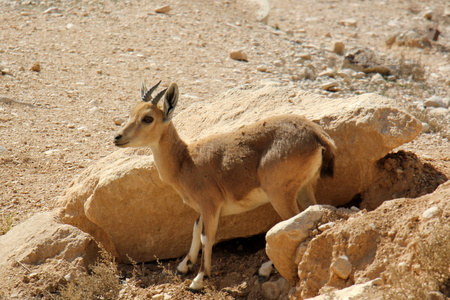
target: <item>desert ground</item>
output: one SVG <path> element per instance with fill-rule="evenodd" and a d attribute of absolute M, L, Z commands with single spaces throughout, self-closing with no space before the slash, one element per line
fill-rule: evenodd
<path fill-rule="evenodd" d="M 369 92 L 394 98 L 427 126 L 421 135 L 400 149 L 413 152 L 448 178 L 450 173 L 450 4 L 445 1 L 337 1 L 329 0 L 317 1 L 271 0 L 268 20 L 259 20 L 257 2 L 230 0 L 205 1 L 95 0 L 52 1 L 48 0 L 0 0 L 0 134 L 0 219 L 2 234 L 36 213 L 57 208 L 57 200 L 73 179 L 91 164 L 115 151 L 113 138 L 135 103 L 140 100 L 140 87 L 143 80 L 149 85 L 162 80 L 161 85 L 166 87 L 175 81 L 180 88 L 179 110 L 199 102 L 205 103 L 218 94 L 238 85 L 247 84 L 265 84 L 290 85 L 334 98 L 343 98 Z M 172 289 L 172 299 L 264 299 L 262 292 L 255 289 L 242 294 L 243 288 L 229 288 L 244 284 L 266 259 L 264 251 L 264 235 L 249 239 L 235 240 L 217 246 L 213 262 L 218 274 L 239 274 L 216 282 L 212 278 L 211 289 L 203 294 L 193 294 L 186 290 L 187 283 L 172 274 L 177 261 L 148 264 L 134 287 L 121 294 L 123 298 L 150 297 Z M 350 79 L 337 75 L 347 54 L 361 48 L 371 52 L 381 65 L 395 71 L 380 78 L 371 73 Z M 41 297 L 52 299 L 44 281 L 31 288 L 24 281 L 14 287 L 14 298 Z M 237 60 L 230 57 L 232 51 L 245 52 L 247 59 Z M 124 277 L 132 277 L 131 266 L 118 266 Z M 0 297 L 10 298 L 11 285 L 1 289 Z M 335 53 L 334 45 L 340 41 L 345 47 L 344 53 Z M 155 9 L 170 4 L 170 11 L 158 14 Z M 442 107 L 428 102 L 438 99 Z M 170 269 L 163 277 L 161 268 Z"/>

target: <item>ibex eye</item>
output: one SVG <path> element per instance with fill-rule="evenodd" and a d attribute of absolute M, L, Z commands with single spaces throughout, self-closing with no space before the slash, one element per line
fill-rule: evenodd
<path fill-rule="evenodd" d="M 143 122 L 148 123 L 148 124 L 152 123 L 154 119 L 150 116 L 146 116 L 143 118 Z"/>

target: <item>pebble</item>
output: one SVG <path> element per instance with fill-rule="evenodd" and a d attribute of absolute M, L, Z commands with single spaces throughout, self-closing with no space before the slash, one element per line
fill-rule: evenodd
<path fill-rule="evenodd" d="M 41 67 L 40 63 L 37 62 L 35 63 L 31 66 L 30 70 L 37 72 L 40 72 L 41 71 Z"/>
<path fill-rule="evenodd" d="M 281 67 L 284 66 L 284 62 L 281 60 L 275 60 L 273 63 L 273 65 L 277 67 Z"/>
<path fill-rule="evenodd" d="M 345 26 L 356 27 L 357 25 L 357 21 L 355 19 L 349 18 L 347 19 L 345 19 L 338 22 L 338 24 Z"/>
<path fill-rule="evenodd" d="M 424 211 L 422 215 L 422 218 L 426 219 L 430 219 L 433 218 L 438 217 L 442 214 L 442 210 L 437 206 L 433 206 Z"/>
<path fill-rule="evenodd" d="M 332 82 L 327 82 L 321 85 L 320 88 L 323 90 L 330 91 L 334 91 L 338 86 L 339 88 L 339 82 L 335 81 L 330 81 Z"/>
<path fill-rule="evenodd" d="M 230 52 L 230 58 L 235 59 L 233 60 L 244 61 L 248 61 L 248 58 L 246 53 L 242 50 L 238 50 Z"/>
<path fill-rule="evenodd" d="M 62 12 L 62 10 L 60 8 L 56 7 L 51 7 L 49 8 L 42 13 L 47 14 L 61 14 Z"/>
<path fill-rule="evenodd" d="M 287 280 L 282 277 L 275 281 L 271 281 L 263 283 L 261 286 L 262 291 L 266 299 L 271 299 L 275 300 L 280 298 L 280 296 L 284 290 L 288 287 L 288 283 Z"/>
<path fill-rule="evenodd" d="M 431 128 L 429 124 L 424 122 L 422 122 L 422 128 L 421 132 L 424 133 L 429 133 L 431 132 Z"/>
<path fill-rule="evenodd" d="M 120 126 L 126 122 L 125 120 L 119 117 L 115 117 L 114 119 L 113 117 L 113 120 L 115 124 L 116 125 Z"/>
<path fill-rule="evenodd" d="M 436 107 L 434 108 L 442 107 L 446 108 L 447 107 L 446 103 L 444 103 L 443 97 L 442 97 L 435 95 L 431 97 L 427 99 L 426 99 L 424 103 L 426 107 Z"/>
<path fill-rule="evenodd" d="M 4 152 L 8 150 L 4 147 L 2 146 L 1 146 L 0 147 L 0 152 Z"/>
<path fill-rule="evenodd" d="M 304 52 L 305 53 L 301 53 L 297 55 L 299 57 L 304 60 L 311 60 L 312 56 L 310 53 Z"/>
<path fill-rule="evenodd" d="M 352 271 L 352 265 L 347 256 L 345 255 L 341 255 L 343 256 L 338 257 L 335 261 L 331 266 L 331 270 L 339 277 L 345 280 L 349 277 Z"/>
<path fill-rule="evenodd" d="M 171 7 L 170 5 L 167 5 L 159 7 L 154 10 L 157 13 L 163 13 L 165 14 L 171 11 Z"/>
<path fill-rule="evenodd" d="M 423 13 L 423 17 L 426 19 L 431 20 L 433 19 L 433 14 L 434 14 L 433 10 L 428 10 Z"/>
<path fill-rule="evenodd" d="M 318 74 L 319 77 L 325 77 L 323 76 L 334 77 L 335 75 L 335 70 L 330 68 L 327 68 L 327 69 L 323 71 Z"/>
<path fill-rule="evenodd" d="M 259 280 L 260 282 L 265 281 L 266 281 L 269 279 L 272 272 L 274 268 L 273 267 L 273 263 L 270 261 L 266 261 L 268 262 L 263 263 L 259 269 L 258 272 Z"/>
<path fill-rule="evenodd" d="M 428 294 L 428 298 L 426 299 L 431 300 L 444 300 L 448 299 L 444 294 L 438 291 L 430 291 Z"/>
<path fill-rule="evenodd" d="M 380 85 L 378 84 L 382 84 L 386 83 L 386 82 L 381 74 L 377 73 L 374 75 L 373 75 L 370 81 L 370 83 Z"/>
<path fill-rule="evenodd" d="M 351 69 L 346 68 L 338 71 L 337 73 L 340 77 L 347 78 L 356 77 L 357 73 L 357 72 Z M 365 78 L 365 73 L 363 73 L 364 75 Z"/>
<path fill-rule="evenodd" d="M 344 55 L 345 53 L 345 46 L 343 42 L 341 42 L 337 41 L 332 44 L 332 51 L 337 54 L 340 55 Z"/>

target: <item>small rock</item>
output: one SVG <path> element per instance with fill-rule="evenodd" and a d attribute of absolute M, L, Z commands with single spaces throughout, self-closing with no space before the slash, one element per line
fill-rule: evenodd
<path fill-rule="evenodd" d="M 370 81 L 370 83 L 378 85 L 386 83 L 386 82 L 381 74 L 377 73 L 374 75 L 373 75 Z"/>
<path fill-rule="evenodd" d="M 431 132 L 431 128 L 429 124 L 424 122 L 422 122 L 422 133 L 429 133 Z"/>
<path fill-rule="evenodd" d="M 356 27 L 357 25 L 357 21 L 355 19 L 349 18 L 347 19 L 345 19 L 338 22 L 338 24 L 345 26 Z"/>
<path fill-rule="evenodd" d="M 1 146 L 0 147 L 0 152 L 4 152 L 8 150 L 4 147 L 2 146 Z"/>
<path fill-rule="evenodd" d="M 233 60 L 244 61 L 248 61 L 247 54 L 242 50 L 236 50 L 238 51 L 234 51 L 230 52 L 230 58 L 235 59 Z"/>
<path fill-rule="evenodd" d="M 56 7 L 52 7 L 48 8 L 48 9 L 44 11 L 44 14 L 61 14 L 62 12 L 62 10 L 60 8 Z"/>
<path fill-rule="evenodd" d="M 273 63 L 273 65 L 277 67 L 281 67 L 284 66 L 284 62 L 281 60 L 275 60 Z"/>
<path fill-rule="evenodd" d="M 438 207 L 437 206 L 433 206 L 424 211 L 422 215 L 422 218 L 426 219 L 430 219 L 433 218 L 438 217 L 442 214 L 442 210 Z"/>
<path fill-rule="evenodd" d="M 337 54 L 340 55 L 344 55 L 345 51 L 345 46 L 343 42 L 334 42 L 332 46 L 332 51 Z"/>
<path fill-rule="evenodd" d="M 258 65 L 257 67 L 257 71 L 262 72 L 268 72 L 268 67 L 264 65 Z"/>
<path fill-rule="evenodd" d="M 68 123 L 67 128 L 72 129 L 76 128 L 75 127 L 75 124 L 69 124 Z"/>
<path fill-rule="evenodd" d="M 433 19 L 433 14 L 434 14 L 433 10 L 428 10 L 423 13 L 423 17 L 426 19 L 431 20 Z"/>
<path fill-rule="evenodd" d="M 299 57 L 304 60 L 311 60 L 312 56 L 310 53 L 305 52 L 303 53 L 298 54 L 298 58 Z"/>
<path fill-rule="evenodd" d="M 41 66 L 39 62 L 34 63 L 31 67 L 30 70 L 37 72 L 40 72 L 41 70 Z"/>
<path fill-rule="evenodd" d="M 166 14 L 166 13 L 170 12 L 171 8 L 170 5 L 167 5 L 159 7 L 154 10 L 157 13 L 162 13 Z"/>
<path fill-rule="evenodd" d="M 339 82 L 335 81 L 330 81 L 332 82 L 327 82 L 323 84 L 322 84 L 320 88 L 323 90 L 330 91 L 334 91 L 338 86 L 339 88 Z"/>
<path fill-rule="evenodd" d="M 263 263 L 258 271 L 259 281 L 262 282 L 266 281 L 269 279 L 272 272 L 274 268 L 273 267 L 273 263 L 270 261 Z"/>
<path fill-rule="evenodd" d="M 337 73 L 340 77 L 347 78 L 356 77 L 357 73 L 357 72 L 351 69 L 349 69 L 345 68 L 338 71 Z M 365 73 L 363 73 L 364 75 L 365 78 Z"/>
<path fill-rule="evenodd" d="M 330 68 L 327 68 L 327 69 L 323 71 L 318 74 L 319 77 L 325 77 L 323 76 L 334 77 L 335 75 L 335 70 Z"/>
<path fill-rule="evenodd" d="M 331 265 L 331 269 L 336 275 L 345 280 L 349 277 L 352 271 L 352 265 L 347 256 L 343 255 L 339 257 L 335 260 L 335 262 Z"/>
<path fill-rule="evenodd" d="M 94 99 L 95 100 L 90 100 L 88 103 L 93 106 L 99 106 L 99 102 L 98 101 Z"/>
<path fill-rule="evenodd" d="M 288 283 L 286 279 L 282 278 L 279 278 L 279 279 L 275 281 L 267 282 L 263 283 L 261 287 L 264 295 L 267 299 L 279 299 L 283 291 L 284 290 L 288 287 Z"/>
<path fill-rule="evenodd" d="M 335 227 L 335 222 L 330 222 L 323 224 L 318 227 L 318 229 L 321 233 L 322 232 L 333 227 L 334 225 Z"/>
<path fill-rule="evenodd" d="M 75 26 L 73 23 L 68 23 L 66 26 L 66 28 L 70 30 L 71 29 Z"/>
<path fill-rule="evenodd" d="M 43 152 L 45 153 L 43 154 L 48 155 L 52 155 L 61 151 L 60 149 L 51 149 Z"/>
<path fill-rule="evenodd" d="M 116 118 L 113 118 L 113 120 L 115 124 L 115 125 L 122 126 L 126 121 L 123 119 L 118 117 L 114 117 Z"/>
<path fill-rule="evenodd" d="M 427 99 L 426 99 L 424 103 L 426 107 L 447 107 L 446 103 L 444 103 L 443 99 L 444 98 L 436 95 L 435 95 L 431 97 Z"/>
<path fill-rule="evenodd" d="M 428 298 L 426 299 L 431 300 L 444 300 L 448 299 L 444 294 L 438 291 L 430 291 L 428 294 Z"/>

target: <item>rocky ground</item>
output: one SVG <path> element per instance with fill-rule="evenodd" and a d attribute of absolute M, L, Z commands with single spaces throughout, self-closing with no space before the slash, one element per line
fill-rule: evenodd
<path fill-rule="evenodd" d="M 413 152 L 449 178 L 450 174 L 450 95 L 450 6 L 444 1 L 391 1 L 387 2 L 353 1 L 271 1 L 271 9 L 267 24 L 257 21 L 256 3 L 244 1 L 35 1 L 31 0 L 17 1 L 0 0 L 0 70 L 0 171 L 0 217 L 2 233 L 37 212 L 55 209 L 57 198 L 66 188 L 72 179 L 91 163 L 115 151 L 112 139 L 120 124 L 139 97 L 139 89 L 143 79 L 150 84 L 162 80 L 164 86 L 177 81 L 182 97 L 178 106 L 182 109 L 193 103 L 204 102 L 221 92 L 240 84 L 260 82 L 296 86 L 337 99 L 368 92 L 375 92 L 396 99 L 424 123 L 424 134 L 401 148 Z M 184 289 L 188 282 L 182 279 L 179 285 L 173 283 L 174 275 L 161 275 L 160 268 L 154 265 L 147 265 L 140 281 L 126 281 L 123 274 L 122 297 L 138 295 L 146 297 L 171 294 L 173 299 L 184 298 L 263 298 L 262 292 L 255 288 L 256 271 L 264 258 L 264 242 L 257 238 L 256 247 L 246 246 L 247 240 L 218 246 L 214 259 L 215 275 L 238 274 L 242 276 L 229 276 L 231 282 L 212 282 L 211 289 L 204 294 L 194 295 Z M 23 269 L 15 294 L 19 298 L 31 291 L 29 283 L 35 283 L 36 295 L 52 296 L 39 289 L 55 285 L 56 278 L 22 279 L 27 270 Z M 165 13 L 156 13 L 155 8 L 170 4 L 171 10 Z M 241 60 L 229 58 L 232 51 L 237 51 Z M 164 262 L 164 266 L 170 270 L 176 262 Z M 122 273 L 127 274 L 127 267 L 123 266 Z"/>

